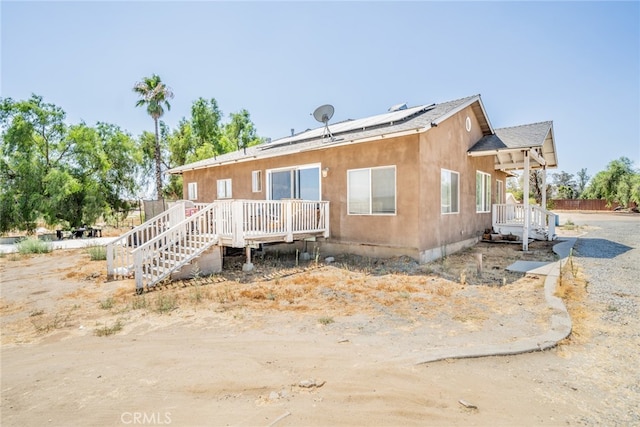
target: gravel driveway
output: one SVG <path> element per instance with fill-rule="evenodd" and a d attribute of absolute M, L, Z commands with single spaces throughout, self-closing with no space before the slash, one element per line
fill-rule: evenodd
<path fill-rule="evenodd" d="M 578 225 L 587 225 L 595 228 L 579 238 L 574 247 L 574 255 L 588 278 L 589 303 L 602 308 L 597 311 L 599 318 L 592 336 L 589 351 L 598 362 L 578 374 L 589 380 L 600 390 L 605 392 L 602 396 L 603 402 L 613 410 L 601 413 L 602 419 L 582 420 L 590 425 L 603 423 L 607 425 L 640 425 L 640 368 L 638 361 L 640 350 L 640 322 L 639 318 L 640 294 L 640 215 L 622 214 L 578 214 L 566 212 L 560 214 L 562 224 L 569 219 Z M 605 352 L 609 357 L 596 357 Z"/>

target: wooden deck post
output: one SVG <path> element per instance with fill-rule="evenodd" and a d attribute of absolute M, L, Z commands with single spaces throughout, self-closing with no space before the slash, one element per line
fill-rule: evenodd
<path fill-rule="evenodd" d="M 251 261 L 251 250 L 252 250 L 250 246 L 248 246 L 244 249 L 246 249 L 246 263 L 242 265 L 244 266 L 242 268 L 243 272 L 247 272 L 252 271 L 254 267 Z"/>

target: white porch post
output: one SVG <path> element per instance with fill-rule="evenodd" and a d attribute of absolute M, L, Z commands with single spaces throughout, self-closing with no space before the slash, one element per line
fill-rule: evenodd
<path fill-rule="evenodd" d="M 528 251 L 529 226 L 530 220 L 529 188 L 530 172 L 530 165 L 529 150 L 524 151 L 524 179 L 523 198 L 524 212 L 523 237 L 523 251 Z"/>
<path fill-rule="evenodd" d="M 542 186 L 541 205 L 542 209 L 546 210 L 547 208 L 547 204 L 546 177 L 546 165 L 543 165 L 542 170 Z"/>

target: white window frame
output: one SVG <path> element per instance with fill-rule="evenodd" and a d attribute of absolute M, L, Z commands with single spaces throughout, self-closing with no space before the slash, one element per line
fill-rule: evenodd
<path fill-rule="evenodd" d="M 491 185 L 492 179 L 491 175 L 485 172 L 476 170 L 476 213 L 484 213 L 491 212 Z"/>
<path fill-rule="evenodd" d="M 197 182 L 189 182 L 187 185 L 187 199 L 190 200 L 197 200 L 198 198 L 198 189 Z"/>
<path fill-rule="evenodd" d="M 217 199 L 228 199 L 232 198 L 232 178 L 227 178 L 225 179 L 221 179 L 217 180 Z"/>
<path fill-rule="evenodd" d="M 257 171 L 252 171 L 252 192 L 257 193 L 262 192 L 262 170 L 255 170 Z"/>
<path fill-rule="evenodd" d="M 266 170 L 266 184 L 267 200 L 273 200 L 272 190 L 271 185 L 271 178 L 272 173 L 276 172 L 291 171 L 293 172 L 306 169 L 318 169 L 318 202 L 322 197 L 322 190 L 321 167 L 321 163 L 313 163 L 311 164 L 307 164 L 290 166 L 286 167 L 269 169 Z M 293 190 L 294 194 L 296 192 L 295 188 Z M 293 183 L 294 187 L 295 187 L 295 183 Z"/>
<path fill-rule="evenodd" d="M 441 214 L 443 215 L 460 214 L 460 173 L 452 170 L 442 168 L 441 171 L 440 195 L 441 197 Z M 449 182 L 452 183 L 451 176 L 456 175 L 455 196 L 455 202 L 456 209 L 451 208 L 453 199 L 453 194 L 449 195 L 449 200 L 444 200 L 442 196 L 443 192 L 444 180 L 442 179 L 444 174 L 449 174 Z M 449 210 L 445 210 L 445 206 L 450 206 Z M 451 189 L 451 194 L 454 188 L 452 184 Z"/>
<path fill-rule="evenodd" d="M 397 215 L 397 170 L 396 165 L 386 165 L 384 166 L 354 169 L 347 170 L 347 211 L 348 215 L 357 216 L 393 216 Z M 393 212 L 374 212 L 373 203 L 374 198 L 373 196 L 372 173 L 373 170 L 381 170 L 384 169 L 393 169 L 394 182 L 393 195 L 394 199 L 393 208 Z M 369 208 L 367 213 L 352 212 L 351 205 L 351 188 L 350 181 L 352 172 L 361 172 L 364 171 L 368 171 L 368 177 L 369 195 L 368 193 Z"/>
<path fill-rule="evenodd" d="M 504 204 L 504 182 L 501 180 L 496 180 L 496 203 L 499 204 Z"/>

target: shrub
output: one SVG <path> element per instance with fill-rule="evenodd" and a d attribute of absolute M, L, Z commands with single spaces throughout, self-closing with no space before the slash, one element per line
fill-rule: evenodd
<path fill-rule="evenodd" d="M 91 246 L 87 247 L 86 252 L 90 255 L 90 259 L 93 261 L 102 261 L 106 260 L 107 256 L 106 251 L 106 247 L 97 245 L 95 246 Z"/>
<path fill-rule="evenodd" d="M 16 244 L 19 254 L 36 254 L 47 253 L 51 252 L 53 248 L 52 244 L 33 238 L 29 238 L 31 239 L 26 239 Z"/>
<path fill-rule="evenodd" d="M 318 319 L 318 323 L 322 324 L 323 325 L 328 325 L 335 322 L 333 318 L 329 316 L 324 316 L 319 318 Z"/>
<path fill-rule="evenodd" d="M 172 311 L 178 307 L 177 302 L 177 297 L 170 295 L 159 295 L 156 300 L 156 311 L 160 313 L 166 313 Z"/>
<path fill-rule="evenodd" d="M 107 298 L 107 299 L 100 302 L 100 308 L 104 310 L 108 310 L 112 308 L 113 308 L 114 303 L 114 299 L 111 297 Z"/>
<path fill-rule="evenodd" d="M 122 323 L 119 319 L 116 323 L 111 326 L 110 327 L 105 324 L 104 326 L 96 329 L 95 332 L 96 336 L 109 336 L 114 334 L 123 329 L 123 325 Z"/>

